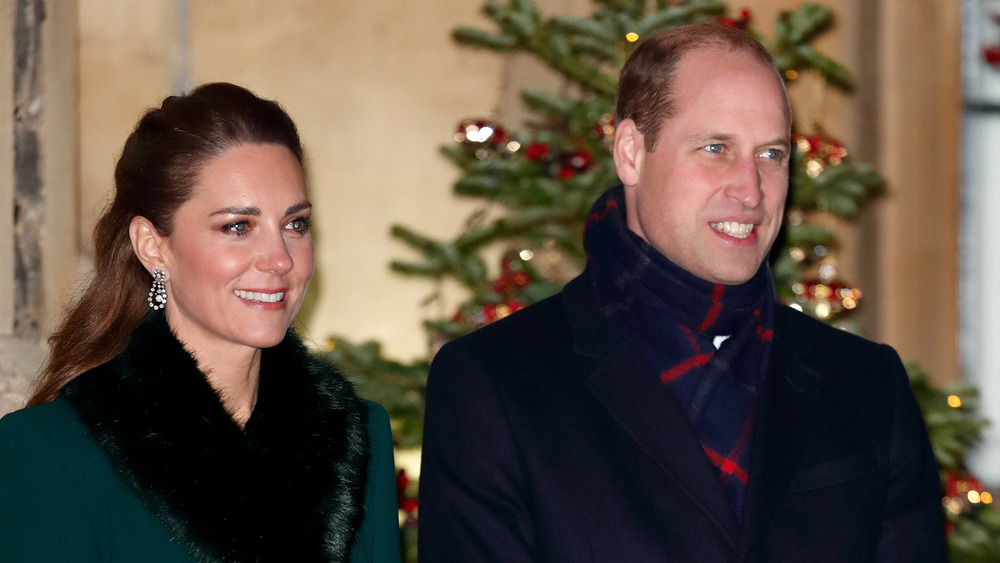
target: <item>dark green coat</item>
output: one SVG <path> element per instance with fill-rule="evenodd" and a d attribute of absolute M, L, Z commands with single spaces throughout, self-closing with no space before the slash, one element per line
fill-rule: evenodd
<path fill-rule="evenodd" d="M 190 357 L 168 332 L 160 314 L 160 320 L 147 318 L 137 328 L 127 349 L 112 361 L 76 378 L 55 402 L 13 413 L 0 420 L 0 560 L 7 562 L 36 561 L 306 561 L 399 562 L 398 531 L 391 435 L 385 410 L 355 397 L 348 384 L 331 368 L 309 357 L 294 334 L 263 356 L 258 403 L 244 431 L 235 426 Z"/>

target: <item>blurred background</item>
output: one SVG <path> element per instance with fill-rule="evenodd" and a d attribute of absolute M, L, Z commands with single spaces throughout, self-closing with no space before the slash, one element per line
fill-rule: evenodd
<path fill-rule="evenodd" d="M 267 0 L 0 0 L 0 198 L 11 211 L 0 215 L 0 414 L 18 408 L 45 355 L 45 338 L 80 277 L 88 273 L 93 223 L 108 199 L 114 165 L 123 142 L 144 109 L 202 82 L 229 80 L 282 103 L 299 125 L 306 147 L 315 225 L 317 269 L 299 325 L 320 347 L 332 333 L 380 341 L 388 354 L 405 359 L 426 356 L 430 345 L 419 320 L 447 314 L 462 297 L 459 289 L 399 276 L 386 265 L 407 252 L 389 233 L 390 225 L 403 223 L 435 237 L 454 237 L 474 205 L 451 194 L 459 172 L 439 154 L 439 147 L 451 143 L 460 120 L 479 117 L 516 125 L 527 115 L 518 93 L 526 86 L 559 88 L 560 79 L 533 59 L 455 45 L 450 32 L 457 26 L 488 26 L 479 2 L 464 0 L 386 1 Z M 798 124 L 821 124 L 825 133 L 850 147 L 852 158 L 872 163 L 887 179 L 886 195 L 866 207 L 856 222 L 840 226 L 839 268 L 866 296 L 855 322 L 867 337 L 894 345 L 904 358 L 920 362 L 936 386 L 964 379 L 981 388 L 984 414 L 1000 421 L 1000 298 L 991 281 L 1000 278 L 1000 251 L 991 224 L 1000 213 L 1000 71 L 988 54 L 1000 41 L 1000 3 L 994 0 L 841 0 L 830 2 L 836 25 L 814 43 L 854 75 L 852 90 L 842 92 L 805 79 L 791 89 Z M 730 7 L 751 9 L 756 30 L 768 37 L 778 14 L 803 4 L 792 0 L 748 0 Z M 1000 484 L 1000 434 L 992 430 L 974 458 L 981 478 Z M 537 0 L 541 12 L 587 16 L 594 7 L 588 0 Z M 445 297 L 426 304 L 427 295 L 439 289 Z"/>

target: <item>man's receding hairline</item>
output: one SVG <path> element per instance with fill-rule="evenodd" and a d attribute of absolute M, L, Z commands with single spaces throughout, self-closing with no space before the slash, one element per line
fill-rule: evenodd
<path fill-rule="evenodd" d="M 717 50 L 735 54 L 742 54 L 751 62 L 771 73 L 780 86 L 785 104 L 785 112 L 790 123 L 792 119 L 791 103 L 784 80 L 772 60 L 763 60 L 751 47 L 726 41 L 717 36 L 705 36 L 683 52 L 671 70 L 671 97 L 672 105 L 677 103 L 676 87 L 685 61 L 691 55 L 706 50 Z M 654 153 L 659 144 L 659 137 L 660 129 L 657 127 L 657 138 L 650 143 L 645 137 L 645 132 L 639 131 L 644 137 L 644 145 L 647 153 Z M 664 121 L 672 119 L 680 108 L 673 107 L 672 111 L 664 113 Z"/>

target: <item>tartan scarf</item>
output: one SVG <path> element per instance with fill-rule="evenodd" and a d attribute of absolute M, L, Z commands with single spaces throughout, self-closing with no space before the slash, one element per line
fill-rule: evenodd
<path fill-rule="evenodd" d="M 752 435 L 756 400 L 767 371 L 774 327 L 775 299 L 772 277 L 766 260 L 752 279 L 742 285 L 728 286 L 704 281 L 671 262 L 627 227 L 623 186 L 614 187 L 599 198 L 592 208 L 584 227 L 584 247 L 601 311 L 671 391 L 717 474 L 736 521 L 741 521 L 752 453 Z M 714 336 L 729 336 L 716 350 Z"/>

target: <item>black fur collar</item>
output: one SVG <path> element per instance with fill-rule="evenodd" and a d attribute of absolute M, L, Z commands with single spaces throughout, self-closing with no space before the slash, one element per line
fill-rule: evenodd
<path fill-rule="evenodd" d="M 291 329 L 281 345 L 263 352 L 257 405 L 243 430 L 231 418 L 193 360 L 169 330 L 162 312 L 148 314 L 137 326 L 126 349 L 110 362 L 82 374 L 64 388 L 61 395 L 71 403 L 122 479 L 134 489 L 145 504 L 202 561 L 287 561 L 293 553 L 295 561 L 346 561 L 361 519 L 368 447 L 364 407 L 348 382 L 331 367 L 312 358 Z"/>

